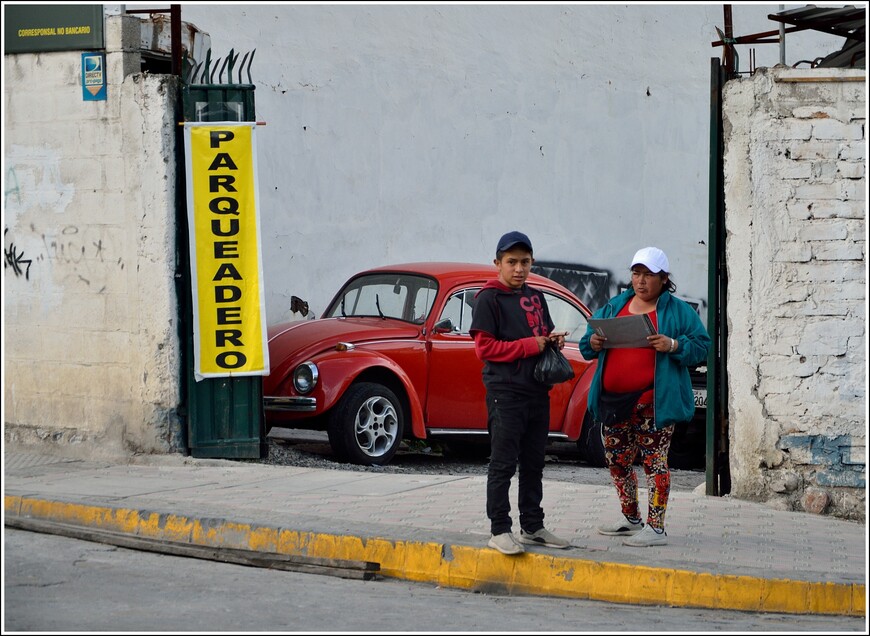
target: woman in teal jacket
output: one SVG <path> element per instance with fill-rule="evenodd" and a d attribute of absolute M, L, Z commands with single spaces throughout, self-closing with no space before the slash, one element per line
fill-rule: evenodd
<path fill-rule="evenodd" d="M 606 339 L 589 327 L 579 343 L 579 349 L 586 359 L 599 358 L 588 396 L 588 408 L 595 420 L 601 422 L 606 461 L 620 500 L 622 517 L 598 528 L 601 534 L 626 536 L 623 544 L 638 547 L 667 544 L 664 519 L 670 488 L 670 472 L 667 461 L 674 423 L 691 420 L 695 408 L 689 368 L 706 360 L 711 341 L 696 311 L 685 302 L 672 295 L 676 288 L 670 276 L 667 256 L 659 248 L 647 247 L 636 252 L 631 265 L 631 288 L 609 300 L 592 318 L 617 318 L 630 315 L 647 314 L 657 332 L 647 338 L 648 346 L 636 348 L 609 347 Z M 634 458 L 639 452 L 649 488 L 649 508 L 646 525 L 642 522 L 639 511 L 636 475 L 633 468 Z"/>

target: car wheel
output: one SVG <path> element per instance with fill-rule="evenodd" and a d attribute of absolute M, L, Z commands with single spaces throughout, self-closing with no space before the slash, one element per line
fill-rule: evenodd
<path fill-rule="evenodd" d="M 583 425 L 580 436 L 577 443 L 581 457 L 589 464 L 596 467 L 606 467 L 605 450 L 601 430 L 601 423 L 596 421 L 592 418 L 591 414 L 587 413 L 584 419 Z"/>
<path fill-rule="evenodd" d="M 386 465 L 394 456 L 403 437 L 404 427 L 404 418 L 401 403 L 395 394 L 385 386 L 373 383 L 361 383 L 350 386 L 331 413 L 327 428 L 328 436 L 332 449 L 339 459 L 362 465 Z"/>

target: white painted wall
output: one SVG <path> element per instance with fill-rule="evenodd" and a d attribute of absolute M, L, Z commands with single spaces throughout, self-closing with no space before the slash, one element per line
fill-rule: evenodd
<path fill-rule="evenodd" d="M 777 507 L 865 520 L 866 491 L 867 390 L 866 363 L 867 332 L 866 189 L 866 71 L 841 69 L 775 70 L 727 83 L 723 91 L 723 117 L 725 129 L 726 257 L 728 265 L 728 402 L 732 492 L 737 497 L 765 501 Z"/>
<path fill-rule="evenodd" d="M 80 51 L 4 56 L 4 195 L 3 214 L 5 266 L 3 279 L 4 331 L 4 437 L 7 442 L 33 444 L 90 458 L 179 449 L 179 352 L 175 282 L 175 108 L 178 83 L 174 77 L 139 75 L 139 26 L 137 18 L 115 16 L 106 23 L 107 101 L 83 101 Z"/>
<path fill-rule="evenodd" d="M 517 228 L 531 235 L 538 260 L 569 262 L 612 272 L 615 284 L 627 282 L 628 261 L 639 246 L 654 244 L 668 252 L 679 296 L 707 300 L 710 60 L 723 52 L 711 46 L 724 22 L 722 5 L 585 4 L 533 5 L 402 5 L 196 4 L 182 4 L 182 18 L 210 34 L 214 56 L 257 50 L 252 66 L 258 118 L 268 124 L 258 129 L 267 315 L 269 323 L 301 317 L 289 311 L 291 294 L 302 297 L 318 315 L 347 277 L 366 267 L 415 260 L 491 261 L 497 236 Z M 841 47 L 843 38 L 803 31 L 787 37 L 787 64 L 820 57 Z M 780 5 L 733 5 L 734 35 L 746 35 L 779 28 L 767 16 L 780 10 Z M 779 59 L 779 45 L 756 45 L 757 65 L 775 65 Z M 741 70 L 748 71 L 749 47 L 738 47 Z"/>

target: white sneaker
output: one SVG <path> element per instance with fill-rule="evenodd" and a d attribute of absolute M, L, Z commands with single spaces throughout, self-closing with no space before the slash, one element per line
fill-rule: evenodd
<path fill-rule="evenodd" d="M 600 534 L 612 536 L 618 535 L 627 536 L 633 535 L 639 533 L 644 527 L 643 521 L 632 522 L 623 515 L 619 519 L 612 523 L 602 525 L 597 528 Z"/>
<path fill-rule="evenodd" d="M 523 546 L 519 544 L 511 532 L 507 532 L 496 535 L 492 535 L 488 543 L 488 547 L 495 549 L 504 554 L 509 555 L 516 555 L 524 552 Z"/>
<path fill-rule="evenodd" d="M 652 526 L 647 525 L 639 532 L 623 540 L 623 545 L 634 547 L 646 547 L 664 545 L 668 543 L 667 533 L 664 530 L 660 533 L 653 529 Z"/>
<path fill-rule="evenodd" d="M 521 530 L 519 540 L 520 543 L 532 545 L 537 545 L 565 549 L 570 547 L 570 542 L 554 535 L 543 527 L 534 533 L 528 533 L 524 530 Z"/>

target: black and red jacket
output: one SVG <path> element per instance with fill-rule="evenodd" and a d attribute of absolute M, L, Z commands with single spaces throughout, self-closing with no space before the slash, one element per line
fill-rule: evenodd
<path fill-rule="evenodd" d="M 540 353 L 535 336 L 548 336 L 554 327 L 545 298 L 542 292 L 525 284 L 519 289 L 510 288 L 496 279 L 486 284 L 476 295 L 470 332 L 474 340 L 477 356 L 485 362 L 482 374 L 484 385 L 489 393 L 516 393 L 530 395 L 546 394 L 550 387 L 535 380 L 532 374 Z"/>

